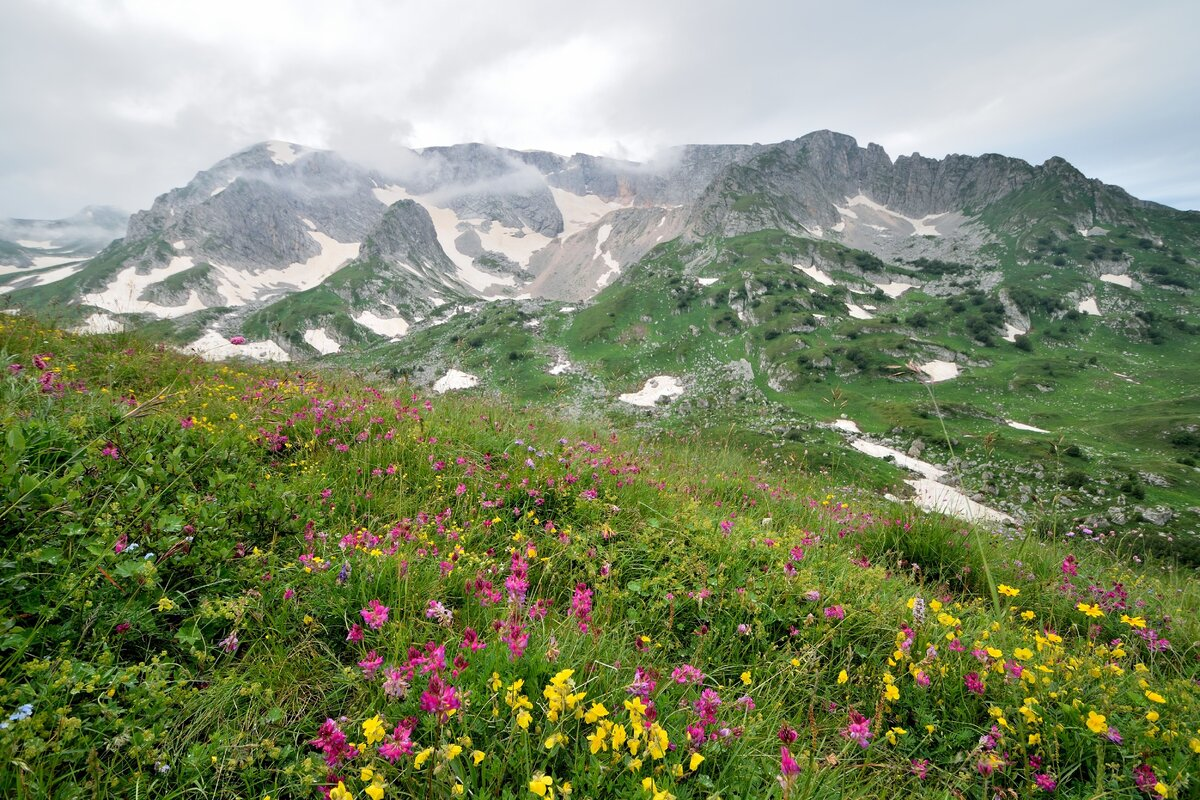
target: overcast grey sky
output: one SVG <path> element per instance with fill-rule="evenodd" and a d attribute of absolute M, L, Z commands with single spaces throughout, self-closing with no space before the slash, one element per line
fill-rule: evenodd
<path fill-rule="evenodd" d="M 1200 209 L 1200 8 L 1198 2 L 1009 0 L 995 3 L 795 0 L 723 2 L 701 0 L 453 2 L 386 0 L 1 0 L 0 5 L 0 216 L 61 217 L 87 204 L 113 204 L 133 212 L 233 151 L 269 137 L 338 150 L 360 161 L 386 163 L 389 148 L 481 141 L 509 147 L 645 158 L 661 147 L 683 143 L 775 142 L 825 127 L 882 144 L 891 155 L 1001 152 L 1037 163 L 1060 154 L 1089 175 L 1174 207 Z"/>

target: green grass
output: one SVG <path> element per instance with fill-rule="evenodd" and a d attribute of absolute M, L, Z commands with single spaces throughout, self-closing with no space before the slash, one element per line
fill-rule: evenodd
<path fill-rule="evenodd" d="M 845 461 L 835 476 L 817 461 L 788 460 L 750 427 L 638 436 L 621 419 L 570 421 L 492 396 L 424 399 L 409 385 L 320 370 L 203 363 L 129 334 L 75 338 L 18 316 L 0 319 L 0 353 L 23 369 L 0 376 L 0 522 L 5 532 L 0 569 L 0 791 L 7 797 L 318 797 L 321 786 L 392 797 L 529 797 L 531 780 L 576 797 L 764 798 L 1035 795 L 1038 776 L 1055 779 L 1059 797 L 1136 796 L 1135 769 L 1150 769 L 1174 797 L 1195 791 L 1191 767 L 1200 744 L 1196 659 L 1200 595 L 1189 573 L 1148 553 L 1138 565 L 1110 539 L 1070 529 L 1002 538 L 881 500 Z M 485 336 L 522 329 L 502 306 L 481 317 Z M 846 737 L 854 712 L 868 718 L 869 748 Z M 781 736 L 800 770 L 779 785 Z M 387 622 L 368 626 L 373 600 L 389 609 Z M 1169 648 L 1148 647 L 1149 629 L 1171 640 Z M 493 358 L 510 341 L 473 346 Z M 392 738 L 413 746 L 379 751 Z M 830 405 L 858 402 L 835 392 Z"/>

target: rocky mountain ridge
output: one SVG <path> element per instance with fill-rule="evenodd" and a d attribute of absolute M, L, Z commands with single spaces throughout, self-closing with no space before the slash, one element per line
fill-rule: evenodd
<path fill-rule="evenodd" d="M 18 264 L 0 278 L 15 305 L 71 307 L 87 329 L 99 330 L 169 319 L 179 331 L 235 331 L 251 314 L 288 351 L 305 352 L 304 332 L 350 342 L 391 337 L 434 316 L 437 309 L 508 297 L 586 301 L 664 241 L 696 242 L 773 229 L 900 263 L 927 258 L 994 266 L 1047 227 L 1046 199 L 1073 233 L 1107 225 L 1132 227 L 1151 239 L 1162 240 L 1161 219 L 1182 220 L 1193 237 L 1200 217 L 1137 200 L 1116 187 L 1089 180 L 1060 158 L 1038 166 L 1001 155 L 891 158 L 878 144 L 862 147 L 847 135 L 819 130 L 801 138 L 770 145 L 692 145 L 676 148 L 645 164 L 579 154 L 569 156 L 472 144 L 401 151 L 387 171 L 352 163 L 335 153 L 282 142 L 262 142 L 228 157 L 131 217 L 124 237 L 88 261 L 43 277 L 22 280 Z"/>

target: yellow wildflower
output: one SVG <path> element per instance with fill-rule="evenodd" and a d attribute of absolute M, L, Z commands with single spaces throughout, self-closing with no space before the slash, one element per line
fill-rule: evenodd
<path fill-rule="evenodd" d="M 1091 618 L 1096 618 L 1103 617 L 1104 613 L 1100 608 L 1098 604 L 1086 604 L 1081 602 L 1077 604 L 1077 609 L 1082 612 L 1087 616 Z"/>
<path fill-rule="evenodd" d="M 1146 621 L 1144 617 L 1138 616 L 1131 617 L 1123 613 L 1121 617 L 1121 622 L 1135 628 L 1146 628 Z"/>
<path fill-rule="evenodd" d="M 384 738 L 386 734 L 386 727 L 382 718 L 378 714 L 373 717 L 365 721 L 362 726 L 364 736 L 368 745 L 373 745 Z M 367 776 L 362 780 L 370 780 Z"/>
<path fill-rule="evenodd" d="M 1154 703 L 1165 704 L 1166 702 L 1165 698 L 1161 695 L 1148 689 L 1145 693 L 1146 698 Z"/>
<path fill-rule="evenodd" d="M 486 753 L 480 750 L 476 750 L 472 752 L 473 765 L 478 766 L 486 757 Z"/>
<path fill-rule="evenodd" d="M 1089 711 L 1086 722 L 1087 727 L 1093 732 L 1099 734 L 1106 734 L 1108 729 L 1106 716 L 1098 714 L 1094 711 Z"/>
<path fill-rule="evenodd" d="M 839 685 L 847 683 L 849 678 L 847 671 L 844 669 L 839 672 L 839 674 L 837 678 L 837 682 Z"/>
<path fill-rule="evenodd" d="M 697 768 L 705 759 L 700 753 L 696 752 L 691 755 L 688 768 L 689 771 L 695 771 Z M 1197 739 L 1192 739 L 1192 742 L 1200 744 Z M 1200 750 L 1196 751 L 1200 753 Z"/>
<path fill-rule="evenodd" d="M 745 671 L 739 676 L 743 684 L 748 686 L 752 683 L 751 672 L 749 671 Z"/>
<path fill-rule="evenodd" d="M 423 750 L 414 758 L 413 765 L 415 769 L 421 769 L 424 764 L 432 755 L 434 751 L 434 747 L 428 747 Z"/>
<path fill-rule="evenodd" d="M 551 787 L 554 779 L 541 773 L 536 773 L 528 784 L 529 791 L 540 797 L 553 796 Z"/>
<path fill-rule="evenodd" d="M 1005 597 L 1015 597 L 1020 594 L 1020 590 L 1005 584 L 1000 584 L 998 587 L 998 592 Z"/>

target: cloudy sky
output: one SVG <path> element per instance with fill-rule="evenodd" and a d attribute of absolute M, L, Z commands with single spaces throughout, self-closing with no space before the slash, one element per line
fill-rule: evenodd
<path fill-rule="evenodd" d="M 0 7 L 0 216 L 60 217 L 89 204 L 113 204 L 132 212 L 231 152 L 271 137 L 336 150 L 368 164 L 385 164 L 394 148 L 481 141 L 509 147 L 646 158 L 662 147 L 682 143 L 775 142 L 825 127 L 882 144 L 891 155 L 1001 152 L 1037 163 L 1060 154 L 1088 174 L 1176 208 L 1200 209 L 1200 53 L 1200 3 L 1111 0 L 974 3 L 959 0 L 718 2 L 703 0 L 449 2 L 390 0 L 4 0 Z"/>

